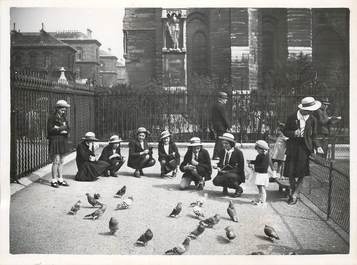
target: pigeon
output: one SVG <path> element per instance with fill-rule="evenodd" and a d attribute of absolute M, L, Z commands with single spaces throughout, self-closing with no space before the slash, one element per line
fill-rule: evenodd
<path fill-rule="evenodd" d="M 96 210 L 92 213 L 85 216 L 84 218 L 92 218 L 90 219 L 95 220 L 97 219 L 103 215 L 106 209 L 106 205 L 103 204 L 100 208 Z"/>
<path fill-rule="evenodd" d="M 109 222 L 109 228 L 112 235 L 114 235 L 119 228 L 118 225 L 118 220 L 116 218 L 112 217 L 111 218 Z"/>
<path fill-rule="evenodd" d="M 124 185 L 115 195 L 115 197 L 121 198 L 126 192 L 126 185 Z"/>
<path fill-rule="evenodd" d="M 79 200 L 75 203 L 77 204 L 74 204 L 68 213 L 68 214 L 73 215 L 74 215 L 80 210 L 81 204 L 81 200 Z"/>
<path fill-rule="evenodd" d="M 178 246 L 166 251 L 165 254 L 168 255 L 181 255 L 188 251 L 190 242 L 191 239 L 188 236 L 183 242 L 183 243 Z"/>
<path fill-rule="evenodd" d="M 214 228 L 212 227 L 218 223 L 220 219 L 220 215 L 219 214 L 215 214 L 214 216 L 201 221 L 200 220 L 200 224 L 201 224 L 208 228 Z"/>
<path fill-rule="evenodd" d="M 264 252 L 258 251 L 254 252 L 253 252 L 249 255 L 265 255 Z"/>
<path fill-rule="evenodd" d="M 95 193 L 93 197 L 95 197 L 93 198 L 97 200 L 101 197 L 99 193 Z"/>
<path fill-rule="evenodd" d="M 148 241 L 150 241 L 153 237 L 153 232 L 149 229 L 147 229 L 145 233 L 141 235 L 137 241 L 136 240 L 136 245 L 145 246 L 146 246 Z"/>
<path fill-rule="evenodd" d="M 123 200 L 118 204 L 117 203 L 117 207 L 116 210 L 120 210 L 127 209 L 131 206 L 134 200 L 132 196 L 129 196 L 129 197 Z"/>
<path fill-rule="evenodd" d="M 201 224 L 199 224 L 196 229 L 189 234 L 189 237 L 192 239 L 197 239 L 198 236 L 202 234 L 205 230 L 205 226 Z"/>
<path fill-rule="evenodd" d="M 102 206 L 103 204 L 98 201 L 88 193 L 86 193 L 87 199 L 89 204 L 93 206 L 94 207 L 98 206 Z"/>
<path fill-rule="evenodd" d="M 197 205 L 193 207 L 193 212 L 198 219 L 204 218 L 205 217 L 202 209 L 200 206 Z"/>
<path fill-rule="evenodd" d="M 237 222 L 238 222 L 238 219 L 236 211 L 233 203 L 231 199 L 229 202 L 229 205 L 227 209 L 227 212 L 230 217 L 232 221 Z"/>
<path fill-rule="evenodd" d="M 191 203 L 190 206 L 193 207 L 197 206 L 202 207 L 205 202 L 206 202 L 208 194 L 207 196 L 207 194 L 206 192 L 202 198 L 201 196 L 198 200 L 197 198 L 197 201 Z"/>
<path fill-rule="evenodd" d="M 280 239 L 277 233 L 273 227 L 266 225 L 265 224 L 264 231 L 265 235 L 269 237 L 270 240 L 274 242 L 274 238 L 275 239 L 279 240 Z"/>
<path fill-rule="evenodd" d="M 236 236 L 236 235 L 232 227 L 231 226 L 227 226 L 225 229 L 227 238 L 230 240 L 233 240 Z"/>
<path fill-rule="evenodd" d="M 176 206 L 172 211 L 169 216 L 170 217 L 175 217 L 180 214 L 180 213 L 182 210 L 182 202 L 179 202 Z"/>

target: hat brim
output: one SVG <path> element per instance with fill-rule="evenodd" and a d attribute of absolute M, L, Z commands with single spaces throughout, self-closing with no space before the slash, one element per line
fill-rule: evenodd
<path fill-rule="evenodd" d="M 222 136 L 217 137 L 221 140 L 224 140 L 235 143 L 237 142 L 233 139 L 232 139 Z"/>
<path fill-rule="evenodd" d="M 95 138 L 90 138 L 82 137 L 82 140 L 91 141 L 99 141 L 99 139 Z"/>
<path fill-rule="evenodd" d="M 269 150 L 269 147 L 258 144 L 256 144 L 256 147 L 258 147 L 264 150 Z"/>
<path fill-rule="evenodd" d="M 70 108 L 70 105 L 68 104 L 66 105 L 56 105 L 57 108 Z"/>
<path fill-rule="evenodd" d="M 311 106 L 305 107 L 304 108 L 301 103 L 300 105 L 299 103 L 298 108 L 302 110 L 314 111 L 320 108 L 322 104 L 321 103 L 320 101 L 315 100 L 315 104 Z"/>
<path fill-rule="evenodd" d="M 193 144 L 189 144 L 187 145 L 191 147 L 198 146 L 202 146 L 202 143 L 194 143 Z"/>
<path fill-rule="evenodd" d="M 113 144 L 122 142 L 123 140 L 120 139 L 120 140 L 109 141 L 109 144 Z"/>
<path fill-rule="evenodd" d="M 161 135 L 160 140 L 171 136 L 171 134 L 167 134 L 167 135 L 162 136 Z"/>

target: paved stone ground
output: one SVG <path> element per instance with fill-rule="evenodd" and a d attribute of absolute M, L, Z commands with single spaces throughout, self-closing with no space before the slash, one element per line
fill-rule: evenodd
<path fill-rule="evenodd" d="M 302 254 L 349 253 L 349 244 L 333 227 L 302 202 L 289 207 L 279 193 L 276 183 L 271 183 L 268 189 L 268 203 L 266 208 L 255 208 L 250 202 L 257 194 L 256 186 L 249 180 L 243 185 L 244 191 L 242 197 L 232 199 L 239 214 L 239 223 L 231 222 L 225 211 L 230 197 L 221 195 L 221 188 L 213 186 L 212 181 L 207 182 L 204 191 L 200 192 L 193 189 L 182 191 L 178 189 L 181 173 L 174 179 L 160 179 L 159 174 L 159 164 L 143 171 L 146 175 L 139 179 L 132 177 L 132 170 L 125 165 L 120 171 L 120 177 L 101 178 L 95 182 L 77 182 L 73 180 L 76 169 L 75 160 L 65 165 L 65 176 L 71 187 L 50 188 L 49 183 L 50 176 L 48 175 L 12 196 L 10 208 L 10 253 L 59 254 L 129 254 L 159 255 L 182 242 L 189 233 L 196 228 L 198 221 L 194 217 L 189 204 L 205 193 L 209 196 L 204 208 L 207 217 L 219 213 L 223 218 L 213 229 L 208 229 L 196 240 L 192 241 L 187 255 L 221 255 L 225 254 L 242 255 L 261 250 L 266 254 L 287 254 L 291 251 Z M 92 193 L 99 192 L 102 197 L 101 201 L 107 205 L 107 210 L 100 219 L 95 221 L 82 219 L 85 215 L 93 211 L 85 197 L 86 192 Z M 127 196 L 132 195 L 135 199 L 133 206 L 127 210 L 115 210 L 117 203 L 121 200 L 112 197 L 122 185 L 127 185 Z M 153 240 L 145 247 L 134 247 L 135 240 L 149 227 L 154 233 Z M 265 238 L 263 230 L 265 223 L 274 226 L 282 239 L 273 243 Z M 119 220 L 120 228 L 115 236 L 109 235 L 108 222 L 112 216 Z M 178 218 L 167 217 L 178 201 L 183 202 L 183 210 Z M 72 205 L 79 199 L 83 201 L 81 210 L 74 216 L 66 214 Z M 226 240 L 224 228 L 229 225 L 233 227 L 238 236 L 232 241 Z M 256 154 L 254 150 L 242 149 L 246 159 L 254 159 Z M 124 154 L 127 158 L 128 149 L 124 148 Z M 180 148 L 181 155 L 185 153 L 185 148 Z"/>

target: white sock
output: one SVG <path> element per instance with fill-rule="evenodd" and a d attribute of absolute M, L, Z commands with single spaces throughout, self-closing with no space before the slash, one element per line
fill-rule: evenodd
<path fill-rule="evenodd" d="M 59 179 L 58 177 L 58 182 L 63 182 L 64 180 L 61 176 Z"/>
<path fill-rule="evenodd" d="M 52 178 L 51 183 L 57 183 L 58 182 L 57 178 Z"/>

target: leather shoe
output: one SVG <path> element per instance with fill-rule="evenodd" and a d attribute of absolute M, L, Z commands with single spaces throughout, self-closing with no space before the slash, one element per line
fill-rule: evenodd
<path fill-rule="evenodd" d="M 59 186 L 57 182 L 51 182 L 51 187 L 58 188 Z"/>
<path fill-rule="evenodd" d="M 58 181 L 58 185 L 63 186 L 69 186 L 69 184 L 64 180 L 61 182 Z"/>
<path fill-rule="evenodd" d="M 224 187 L 223 190 L 223 195 L 228 195 L 228 191 L 227 187 Z"/>
<path fill-rule="evenodd" d="M 291 199 L 288 203 L 288 205 L 295 205 L 297 203 L 298 199 L 299 198 L 291 198 Z"/>
<path fill-rule="evenodd" d="M 135 170 L 134 175 L 134 177 L 139 178 L 140 178 L 140 171 L 139 170 Z"/>

